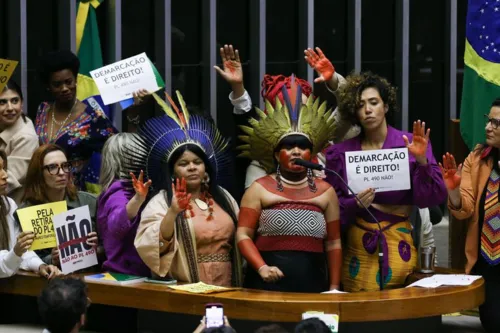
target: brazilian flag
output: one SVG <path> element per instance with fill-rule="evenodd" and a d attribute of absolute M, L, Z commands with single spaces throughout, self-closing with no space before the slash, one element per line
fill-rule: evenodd
<path fill-rule="evenodd" d="M 105 0 L 77 0 L 76 35 L 76 43 L 77 55 L 80 61 L 80 71 L 78 76 L 77 97 L 80 101 L 90 97 L 100 94 L 93 80 L 90 75 L 90 71 L 99 68 L 103 66 L 103 61 L 98 26 L 96 12 L 96 8 Z"/>
<path fill-rule="evenodd" d="M 500 97 L 500 0 L 469 0 L 466 27 L 466 43 L 464 59 L 465 65 L 460 119 L 461 133 L 465 143 L 472 150 L 476 144 L 485 142 L 485 125 L 484 114 L 488 114 L 493 100 Z"/>

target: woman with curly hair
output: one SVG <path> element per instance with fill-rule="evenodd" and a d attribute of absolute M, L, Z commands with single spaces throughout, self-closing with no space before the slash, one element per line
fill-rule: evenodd
<path fill-rule="evenodd" d="M 380 222 L 382 233 L 373 219 L 349 192 L 346 186 L 336 177 L 328 175 L 327 180 L 336 190 L 340 202 L 341 218 L 345 235 L 343 240 L 344 262 L 342 277 L 343 288 L 347 291 L 371 291 L 380 289 L 380 278 L 377 246 L 381 237 L 384 260 L 382 267 L 384 289 L 399 287 L 404 284 L 406 278 L 412 271 L 417 262 L 417 254 L 411 234 L 412 227 L 409 221 L 409 216 L 414 205 L 423 208 L 443 203 L 448 197 L 440 170 L 433 155 L 429 139 L 430 129 L 425 130 L 425 122 L 417 121 L 413 123 L 413 134 L 401 131 L 387 125 L 386 115 L 396 111 L 396 90 L 386 79 L 370 73 L 348 75 L 346 84 L 339 95 L 339 111 L 344 119 L 348 119 L 351 123 L 361 125 L 361 134 L 356 137 L 330 147 L 326 153 L 327 168 L 335 170 L 346 180 L 346 165 L 345 152 L 356 151 L 407 147 L 409 152 L 409 162 L 411 189 L 378 193 L 372 188 L 367 188 L 357 194 L 360 200 Z"/>

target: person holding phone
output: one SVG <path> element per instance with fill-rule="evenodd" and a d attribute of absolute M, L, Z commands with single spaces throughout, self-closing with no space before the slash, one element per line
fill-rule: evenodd
<path fill-rule="evenodd" d="M 237 333 L 231 326 L 228 319 L 224 314 L 223 309 L 223 305 L 219 303 L 208 303 L 205 308 L 205 315 L 200 321 L 200 323 L 193 333 Z"/>

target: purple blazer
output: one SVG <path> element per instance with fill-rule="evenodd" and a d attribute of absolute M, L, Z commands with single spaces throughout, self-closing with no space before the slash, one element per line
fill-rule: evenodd
<path fill-rule="evenodd" d="M 439 167 L 433 155 L 431 145 L 429 141 L 427 152 L 427 157 L 428 163 L 424 166 L 419 164 L 411 154 L 409 154 L 411 185 L 411 189 L 407 190 L 395 191 L 376 193 L 373 203 L 395 205 L 415 205 L 420 208 L 424 208 L 444 203 L 447 198 L 447 190 Z M 355 221 L 356 216 L 361 217 L 367 221 L 372 222 L 376 222 L 361 208 L 359 208 L 354 197 L 348 193 L 347 187 L 334 175 L 327 173 L 327 181 L 335 188 L 340 204 L 340 216 L 342 225 L 346 226 Z M 361 150 L 361 135 L 332 146 L 326 150 L 326 167 L 336 171 L 347 181 L 345 157 L 345 152 Z M 412 134 L 407 132 L 400 131 L 392 127 L 388 126 L 387 136 L 382 149 L 399 148 L 406 147 L 402 136 L 406 135 L 411 143 L 412 139 Z M 378 219 L 393 222 L 401 221 L 401 217 L 383 213 L 370 206 L 370 210 Z"/>
<path fill-rule="evenodd" d="M 140 216 L 144 205 L 140 209 L 136 217 L 132 220 L 127 217 L 126 206 L 130 199 L 135 195 L 134 191 L 126 187 L 120 180 L 115 180 L 107 190 L 100 195 L 98 199 L 97 220 L 97 226 L 99 231 L 99 235 L 103 242 L 104 249 L 106 254 L 106 260 L 103 264 L 103 270 L 113 272 L 142 276 L 150 276 L 150 270 L 144 263 L 137 252 L 134 245 L 134 241 L 140 220 Z"/>

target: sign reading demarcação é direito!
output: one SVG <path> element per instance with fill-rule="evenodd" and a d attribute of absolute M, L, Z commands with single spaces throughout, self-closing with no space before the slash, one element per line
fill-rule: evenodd
<path fill-rule="evenodd" d="M 152 64 L 145 53 L 128 58 L 92 71 L 90 73 L 98 88 L 105 106 L 128 99 L 132 97 L 132 93 L 141 89 L 145 89 L 150 92 L 154 92 L 160 89 L 158 85 Z"/>
<path fill-rule="evenodd" d="M 378 192 L 383 192 L 399 190 L 406 190 L 411 188 L 409 165 L 409 157 L 407 148 L 398 148 L 394 149 L 388 149 L 345 152 L 347 176 L 347 180 L 349 185 L 356 194 L 368 188 L 373 188 Z"/>

